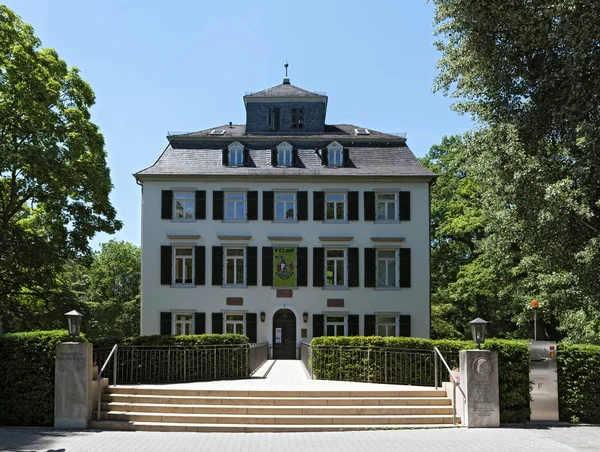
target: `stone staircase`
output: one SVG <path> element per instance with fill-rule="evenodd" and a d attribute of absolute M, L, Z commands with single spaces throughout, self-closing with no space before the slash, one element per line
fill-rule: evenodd
<path fill-rule="evenodd" d="M 453 426 L 452 406 L 444 391 L 424 388 L 417 389 L 355 390 L 315 390 L 311 389 L 295 390 L 203 390 L 159 387 L 134 387 L 118 386 L 109 388 L 102 398 L 101 419 L 90 422 L 90 428 L 110 430 L 182 431 L 209 432 L 280 432 L 329 431 Z"/>

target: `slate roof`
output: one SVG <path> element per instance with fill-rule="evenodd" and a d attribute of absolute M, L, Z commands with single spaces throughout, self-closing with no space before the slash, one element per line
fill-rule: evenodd
<path fill-rule="evenodd" d="M 321 165 L 320 149 L 298 149 L 299 164 L 295 167 L 272 167 L 271 162 L 271 149 L 250 149 L 250 164 L 245 167 L 230 167 L 222 165 L 222 149 L 173 148 L 170 144 L 153 165 L 135 174 L 136 177 L 177 175 L 198 176 L 321 176 L 357 176 L 361 177 L 394 176 L 434 178 L 435 175 L 422 166 L 408 147 L 349 147 L 349 167 L 329 167 Z"/>
<path fill-rule="evenodd" d="M 269 97 L 319 97 L 325 99 L 328 97 L 316 92 L 312 92 L 298 87 L 289 83 L 283 83 L 281 84 L 255 93 L 251 93 L 244 96 L 244 98 Z"/>

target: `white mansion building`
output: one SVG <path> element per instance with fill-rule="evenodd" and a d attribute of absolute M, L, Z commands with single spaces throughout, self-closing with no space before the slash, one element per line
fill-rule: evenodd
<path fill-rule="evenodd" d="M 328 97 L 293 86 L 286 77 L 282 84 L 244 97 L 247 116 L 246 125 L 226 125 L 197 132 L 167 136 L 170 144 L 154 164 L 134 175 L 142 187 L 142 291 L 141 334 L 245 333 L 252 342 L 270 342 L 272 358 L 296 358 L 300 341 L 323 335 L 382 335 L 430 337 L 429 191 L 434 175 L 423 167 L 408 148 L 404 137 L 349 125 L 325 125 Z"/>

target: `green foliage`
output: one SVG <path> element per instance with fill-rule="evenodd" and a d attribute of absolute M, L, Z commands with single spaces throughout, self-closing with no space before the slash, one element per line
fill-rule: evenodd
<path fill-rule="evenodd" d="M 43 48 L 30 25 L 26 24 L 6 6 L 0 6 L 0 135 L 0 331 L 18 329 L 25 313 L 39 311 L 52 312 L 68 308 L 69 300 L 64 301 L 58 275 L 68 259 L 89 253 L 88 241 L 98 232 L 112 233 L 122 227 L 109 200 L 111 184 L 103 138 L 96 125 L 90 121 L 90 109 L 96 100 L 92 88 L 80 77 L 78 69 L 68 67 L 53 49 Z"/>
<path fill-rule="evenodd" d="M 598 408 L 600 404 L 600 394 L 598 390 L 600 386 L 600 346 L 559 343 L 557 355 L 559 403 L 560 419 L 563 421 L 593 423 L 600 423 L 600 412 Z"/>
<path fill-rule="evenodd" d="M 156 335 L 128 337 L 117 337 L 97 339 L 93 340 L 94 347 L 101 348 L 111 347 L 117 344 L 120 346 L 164 346 L 177 345 L 192 346 L 215 345 L 224 345 L 247 344 L 248 340 L 247 336 L 238 334 L 204 334 L 202 335 L 182 335 L 178 336 L 172 335 Z"/>
<path fill-rule="evenodd" d="M 2 380 L 0 387 L 0 398 L 2 405 L 0 412 L 0 425 L 39 426 L 52 426 L 54 418 L 54 407 L 55 353 L 56 347 L 59 343 L 72 340 L 65 330 L 12 333 L 0 335 L 0 373 Z M 79 338 L 78 341 L 85 341 L 85 338 Z"/>
<path fill-rule="evenodd" d="M 424 370 L 433 368 L 433 353 L 427 363 L 423 358 L 398 361 L 386 360 L 375 353 L 374 360 L 369 354 L 370 366 L 366 364 L 366 353 L 357 353 L 357 347 L 432 351 L 435 346 L 441 351 L 451 367 L 458 366 L 458 351 L 472 348 L 473 343 L 469 341 L 449 340 L 434 340 L 414 338 L 388 337 L 366 337 L 355 336 L 351 337 L 314 337 L 311 342 L 313 349 L 312 371 L 315 378 L 328 380 L 396 382 L 403 384 L 433 385 L 434 381 L 432 372 L 423 377 Z M 500 419 L 502 423 L 526 423 L 529 419 L 530 413 L 529 348 L 525 341 L 514 341 L 491 339 L 482 344 L 484 349 L 493 350 L 498 353 L 499 375 Z M 448 373 L 440 368 L 440 376 L 445 379 Z"/>

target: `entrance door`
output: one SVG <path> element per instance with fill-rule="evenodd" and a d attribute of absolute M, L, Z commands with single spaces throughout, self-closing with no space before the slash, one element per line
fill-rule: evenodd
<path fill-rule="evenodd" d="M 281 309 L 274 314 L 273 321 L 273 359 L 296 359 L 296 318 L 294 313 L 288 309 Z"/>

